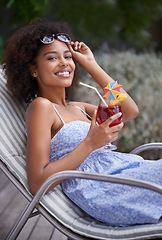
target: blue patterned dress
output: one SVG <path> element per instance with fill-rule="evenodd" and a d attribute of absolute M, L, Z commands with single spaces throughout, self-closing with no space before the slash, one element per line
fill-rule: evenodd
<path fill-rule="evenodd" d="M 62 182 L 62 187 L 65 194 L 76 204 L 91 216 L 98 220 L 112 225 L 121 226 L 146 223 L 157 223 L 162 215 L 162 195 L 149 190 L 119 184 L 115 184 L 97 181 L 80 179 L 67 179 Z M 92 152 L 80 166 L 76 170 L 87 172 L 96 173 L 109 174 L 136 178 L 150 181 L 162 185 L 162 160 L 154 161 L 145 160 L 139 156 L 131 154 L 126 154 L 108 150 L 103 147 Z M 50 163 L 63 157 L 70 152 L 85 138 L 89 130 L 90 124 L 83 121 L 71 121 L 73 122 L 65 123 L 59 132 L 52 138 L 51 142 Z"/>

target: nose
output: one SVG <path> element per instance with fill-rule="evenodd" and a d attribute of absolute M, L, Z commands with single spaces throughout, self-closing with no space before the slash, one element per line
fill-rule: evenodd
<path fill-rule="evenodd" d="M 66 58 L 62 57 L 61 56 L 59 63 L 60 66 L 67 66 L 68 64 L 68 62 Z"/>

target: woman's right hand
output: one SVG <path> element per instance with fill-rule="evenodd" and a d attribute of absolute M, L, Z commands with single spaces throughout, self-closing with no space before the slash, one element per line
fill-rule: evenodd
<path fill-rule="evenodd" d="M 113 121 L 121 116 L 121 113 L 118 113 L 112 116 L 103 123 L 101 125 L 97 125 L 96 120 L 96 116 L 97 110 L 95 110 L 92 120 L 90 128 L 88 133 L 86 139 L 87 140 L 89 145 L 92 149 L 92 151 L 104 146 L 107 144 L 112 142 L 118 139 L 118 131 L 124 126 L 123 122 L 115 126 L 111 127 L 108 126 L 113 122 Z"/>

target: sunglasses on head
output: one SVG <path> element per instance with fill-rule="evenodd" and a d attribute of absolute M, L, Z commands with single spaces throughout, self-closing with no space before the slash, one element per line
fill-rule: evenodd
<path fill-rule="evenodd" d="M 59 40 L 66 43 L 69 42 L 71 42 L 71 39 L 69 35 L 64 33 L 59 33 L 55 34 L 45 35 L 40 37 L 40 41 L 45 44 L 49 44 L 53 42 L 54 42 L 55 38 L 57 40 Z"/>

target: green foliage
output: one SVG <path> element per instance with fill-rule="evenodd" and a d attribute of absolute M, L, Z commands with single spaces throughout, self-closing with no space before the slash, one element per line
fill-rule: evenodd
<path fill-rule="evenodd" d="M 93 0 L 89 0 L 83 1 L 85 0 L 69 1 L 61 0 L 54 3 L 51 7 L 52 11 L 57 8 L 56 15 L 59 19 L 63 19 L 67 20 L 69 24 L 73 26 L 74 31 L 77 34 L 78 38 L 88 43 L 92 46 L 97 46 L 103 41 L 108 39 L 108 37 L 110 42 L 111 36 L 117 36 L 118 29 L 117 25 L 120 25 L 120 17 L 114 17 L 119 15 L 119 9 L 115 7 L 116 3 L 114 6 L 115 1 L 111 1 L 99 0 L 101 1 Z"/>
<path fill-rule="evenodd" d="M 151 24 L 153 20 L 160 18 L 162 11 L 162 5 L 161 0 L 154 0 L 156 1 L 148 0 L 139 1 L 137 0 L 99 0 L 101 1 L 95 0 L 73 0 L 69 1 L 63 0 L 56 1 L 51 1 L 51 10 L 55 13 L 58 18 L 63 18 L 69 22 L 73 27 L 79 38 L 88 43 L 93 47 L 97 46 L 104 41 L 106 41 L 114 45 L 118 43 L 118 41 L 123 41 L 140 48 L 147 44 L 150 39 L 149 29 Z M 57 11 L 55 12 L 55 8 Z"/>
<path fill-rule="evenodd" d="M 124 127 L 120 132 L 120 136 L 117 142 L 118 150 L 126 152 L 130 151 L 134 148 L 142 144 L 150 142 L 156 142 L 161 141 L 162 131 L 162 107 L 161 103 L 162 87 L 162 56 L 158 56 L 153 53 L 149 53 L 137 54 L 131 50 L 126 52 L 117 52 L 110 54 L 108 54 L 101 52 L 96 53 L 96 58 L 101 67 L 105 69 L 110 75 L 114 80 L 117 80 L 136 102 L 139 108 L 140 112 L 139 116 L 135 119 L 127 123 L 125 123 Z M 99 100 L 95 92 L 86 88 L 82 86 L 78 86 L 78 88 L 74 96 L 76 100 L 82 101 L 86 101 L 93 104 L 98 104 Z M 81 81 L 85 82 L 94 86 L 98 87 L 96 83 L 89 74 L 83 75 Z"/>
<path fill-rule="evenodd" d="M 119 0 L 118 3 L 120 10 L 120 14 L 121 14 L 124 21 L 120 30 L 120 38 L 132 44 L 133 43 L 136 47 L 140 47 L 145 46 L 145 45 L 150 39 L 149 28 L 150 28 L 153 21 L 159 18 L 161 18 L 162 14 L 162 2 L 158 0 L 153 1 L 151 0 L 141 0 L 143 1 L 135 0 L 130 0 L 132 1 L 124 0 Z"/>
<path fill-rule="evenodd" d="M 78 38 L 86 42 L 92 47 L 97 47 L 104 41 L 105 41 L 114 46 L 120 43 L 121 41 L 135 47 L 141 48 L 147 45 L 150 39 L 149 29 L 154 20 L 161 19 L 162 13 L 162 4 L 161 0 L 120 0 L 45 0 L 6 0 L 4 4 L 0 2 L 0 6 L 4 6 L 9 13 L 11 22 L 13 26 L 22 24 L 23 23 L 27 23 L 32 19 L 37 17 L 48 16 L 52 17 L 53 19 L 66 20 L 73 28 Z"/>
<path fill-rule="evenodd" d="M 43 15 L 44 15 L 49 3 L 49 0 L 27 0 L 29 1 L 23 0 L 8 0 L 8 2 L 6 4 L 6 8 L 11 11 L 11 18 L 13 23 L 16 24 L 21 24 L 22 22 L 27 23 L 32 19 L 36 17 L 40 17 Z"/>
<path fill-rule="evenodd" d="M 141 0 L 143 1 L 135 0 L 92 0 L 73 0 L 69 1 L 65 0 L 51 1 L 51 11 L 55 13 L 55 16 L 62 19 L 63 18 L 69 22 L 73 27 L 78 36 L 93 47 L 98 47 L 103 41 L 107 41 L 112 45 L 116 45 L 118 42 L 123 41 L 135 46 L 136 47 L 141 48 L 149 42 L 150 38 L 149 29 L 153 20 L 161 18 L 162 14 L 162 4 L 161 0 Z"/>

